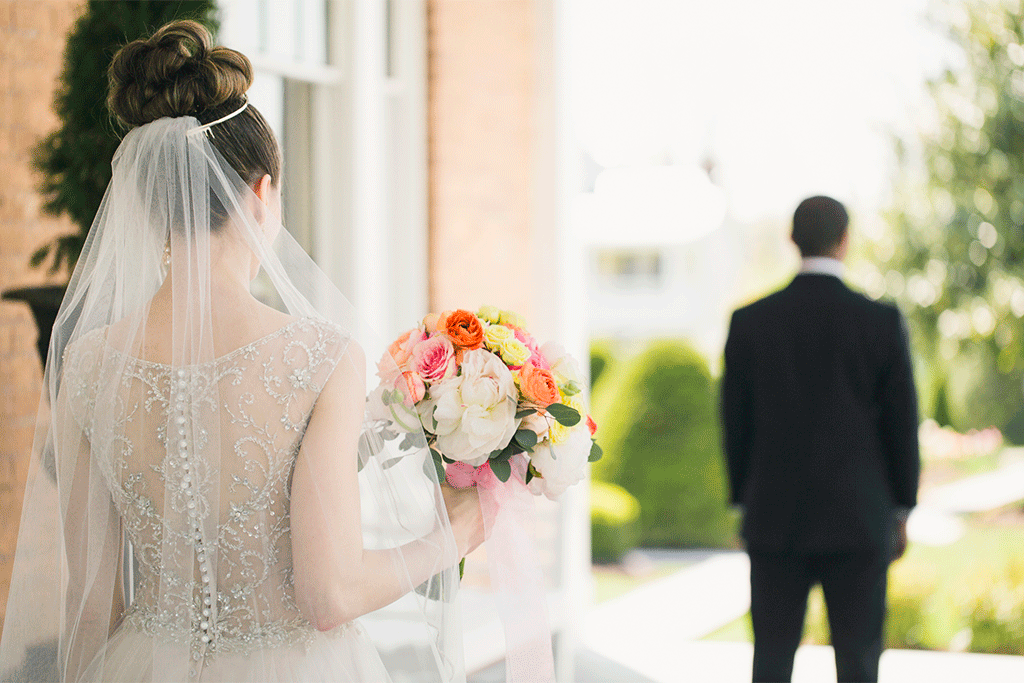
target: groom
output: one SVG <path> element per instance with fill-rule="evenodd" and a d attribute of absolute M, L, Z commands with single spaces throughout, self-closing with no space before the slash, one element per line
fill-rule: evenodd
<path fill-rule="evenodd" d="M 734 313 L 726 345 L 722 397 L 725 448 L 734 503 L 744 510 L 742 533 L 750 559 L 751 611 L 754 634 L 754 683 L 790 681 L 794 656 L 801 638 L 809 589 L 817 582 L 823 587 L 839 682 L 876 682 L 882 644 L 888 564 L 906 550 L 906 515 L 916 503 L 919 471 L 917 403 L 904 320 L 893 305 L 878 303 L 850 290 L 843 282 L 843 261 L 848 245 L 848 213 L 836 199 L 820 196 L 803 200 L 794 214 L 792 236 L 803 257 L 800 274 L 785 288 Z"/>

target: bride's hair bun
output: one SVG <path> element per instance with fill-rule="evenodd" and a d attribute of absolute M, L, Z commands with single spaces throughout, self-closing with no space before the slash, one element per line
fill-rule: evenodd
<path fill-rule="evenodd" d="M 202 113 L 220 109 L 227 102 L 239 103 L 252 83 L 253 71 L 250 61 L 242 54 L 226 47 L 214 45 L 210 32 L 200 23 L 189 20 L 179 20 L 167 24 L 147 39 L 136 40 L 124 46 L 113 58 L 109 70 L 108 109 L 121 121 L 130 126 L 142 125 L 163 117 L 195 116 L 202 119 Z"/>

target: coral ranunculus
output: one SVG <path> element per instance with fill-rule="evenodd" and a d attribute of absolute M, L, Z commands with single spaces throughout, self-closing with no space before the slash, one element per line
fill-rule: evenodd
<path fill-rule="evenodd" d="M 521 370 L 519 376 L 520 389 L 525 397 L 532 402 L 543 407 L 559 402 L 560 396 L 558 387 L 550 371 L 528 363 Z"/>
<path fill-rule="evenodd" d="M 591 416 L 587 414 L 586 423 L 591 437 L 595 436 L 597 430 L 597 426 L 595 422 Z"/>
<path fill-rule="evenodd" d="M 471 312 L 460 309 L 451 313 L 444 319 L 445 331 L 456 346 L 470 350 L 476 350 L 482 346 L 484 331 L 480 320 Z"/>

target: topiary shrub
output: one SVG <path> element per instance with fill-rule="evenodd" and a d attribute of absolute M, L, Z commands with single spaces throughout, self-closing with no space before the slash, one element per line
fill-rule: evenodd
<path fill-rule="evenodd" d="M 64 54 L 64 65 L 54 103 L 54 110 L 60 120 L 60 127 L 40 142 L 34 153 L 34 165 L 43 176 L 40 189 L 45 199 L 43 210 L 54 216 L 66 214 L 78 228 L 76 232 L 60 236 L 34 253 L 30 265 L 38 267 L 51 257 L 50 272 L 57 272 L 64 265 L 69 273 L 73 270 L 112 174 L 111 162 L 124 132 L 117 130 L 106 104 L 108 67 L 116 51 L 128 42 L 148 35 L 173 19 L 193 18 L 215 31 L 216 0 L 179 0 L 175 2 L 154 2 L 147 0 L 90 0 L 68 36 Z"/>
<path fill-rule="evenodd" d="M 636 499 L 624 489 L 616 485 L 592 480 L 590 488 L 590 508 L 592 560 L 596 563 L 616 563 L 621 561 L 629 551 L 636 547 L 639 536 L 639 525 L 640 505 Z"/>
<path fill-rule="evenodd" d="M 653 342 L 615 374 L 616 384 L 601 390 L 611 393 L 609 409 L 602 414 L 601 441 L 606 456 L 593 467 L 595 478 L 620 485 L 636 497 L 640 504 L 641 545 L 660 547 L 727 547 L 734 543 L 736 520 L 728 508 L 727 485 L 720 442 L 715 390 L 705 358 L 683 341 L 664 340 Z"/>
<path fill-rule="evenodd" d="M 614 343 L 609 340 L 592 340 L 590 346 L 590 387 L 595 387 L 600 379 L 615 361 L 616 357 L 616 351 Z"/>

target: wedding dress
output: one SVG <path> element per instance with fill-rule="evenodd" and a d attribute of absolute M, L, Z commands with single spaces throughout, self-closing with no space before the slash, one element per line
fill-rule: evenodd
<path fill-rule="evenodd" d="M 366 383 L 390 358 L 332 285 L 208 141 L 216 130 L 185 117 L 161 119 L 131 130 L 116 153 L 112 180 L 54 328 L 0 656 L 2 681 L 344 681 L 351 682 L 464 681 L 456 599 L 456 551 L 433 467 L 420 434 L 406 434 L 364 414 Z M 342 543 L 329 536 L 321 547 L 294 553 L 292 487 L 305 468 L 315 489 L 300 524 L 362 528 L 362 549 L 385 554 L 394 603 L 324 631 L 316 628 L 296 598 L 296 574 L 335 559 Z M 304 441 L 329 381 L 353 398 L 356 414 L 320 414 L 320 420 L 354 425 L 355 432 L 330 449 L 311 449 Z M 259 299 L 235 301 L 223 295 L 224 252 L 247 248 L 261 272 L 253 287 Z M 359 488 L 341 496 L 326 484 L 332 458 L 344 458 L 349 446 Z"/>

